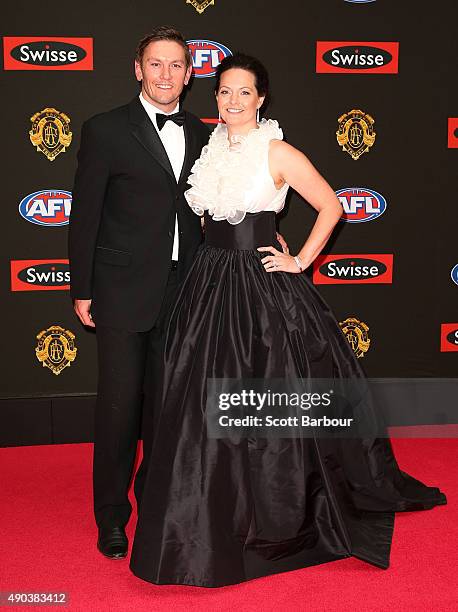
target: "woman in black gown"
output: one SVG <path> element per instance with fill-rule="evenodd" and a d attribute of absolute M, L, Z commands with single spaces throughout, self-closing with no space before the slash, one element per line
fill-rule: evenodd
<path fill-rule="evenodd" d="M 196 214 L 205 215 L 205 240 L 173 308 L 166 342 L 163 404 L 142 500 L 130 565 L 135 575 L 156 584 L 179 584 L 216 587 L 352 556 L 382 568 L 388 568 L 395 512 L 428 509 L 447 501 L 439 489 L 426 486 L 399 469 L 388 439 L 371 437 L 348 439 L 313 438 L 269 439 L 258 437 L 217 439 L 208 437 L 206 422 L 207 378 L 282 379 L 304 378 L 364 379 L 363 371 L 331 311 L 302 270 L 309 266 L 324 246 L 343 211 L 333 191 L 303 154 L 284 142 L 277 121 L 257 121 L 257 112 L 267 95 L 268 79 L 264 67 L 255 59 L 239 54 L 225 59 L 218 68 L 215 92 L 220 113 L 225 123 L 219 125 L 193 168 L 186 198 Z M 318 212 L 316 223 L 297 257 L 281 252 L 275 236 L 275 213 L 282 209 L 289 185 L 298 191 Z"/>

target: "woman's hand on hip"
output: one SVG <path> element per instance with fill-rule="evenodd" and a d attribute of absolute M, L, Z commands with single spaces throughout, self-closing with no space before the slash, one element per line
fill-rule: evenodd
<path fill-rule="evenodd" d="M 272 254 L 262 258 L 261 261 L 263 263 L 264 267 L 267 272 L 277 272 L 300 273 L 303 271 L 293 256 L 287 253 L 284 253 L 271 246 L 265 247 L 258 247 L 257 251 L 270 253 Z"/>

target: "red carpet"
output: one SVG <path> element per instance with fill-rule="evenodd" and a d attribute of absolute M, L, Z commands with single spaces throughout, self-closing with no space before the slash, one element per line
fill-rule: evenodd
<path fill-rule="evenodd" d="M 66 609 L 86 611 L 144 610 L 157 611 L 207 610 L 212 611 L 328 611 L 337 612 L 347 610 L 386 612 L 417 611 L 456 611 L 458 607 L 456 570 L 458 566 L 457 461 L 458 439 L 397 439 L 392 441 L 401 468 L 428 484 L 440 486 L 448 498 L 448 505 L 422 512 L 397 514 L 390 569 L 383 571 L 352 558 L 257 580 L 240 585 L 216 589 L 185 587 L 153 586 L 139 580 L 130 573 L 127 560 L 114 561 L 103 558 L 95 547 L 96 535 L 91 506 L 91 462 L 92 448 L 90 444 L 28 447 L 0 449 L 2 476 L 1 499 L 1 566 L 0 591 L 41 592 L 68 592 L 70 601 Z M 134 524 L 132 519 L 127 532 L 131 538 Z M 56 606 L 39 606 L 41 610 L 55 610 Z"/>

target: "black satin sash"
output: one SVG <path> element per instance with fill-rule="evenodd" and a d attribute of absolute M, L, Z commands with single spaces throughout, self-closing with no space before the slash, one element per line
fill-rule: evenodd
<path fill-rule="evenodd" d="M 276 216 L 274 211 L 265 211 L 257 213 L 247 213 L 243 221 L 236 225 L 232 225 L 226 221 L 216 221 L 206 212 L 204 217 L 205 221 L 205 245 L 213 247 L 226 249 L 247 250 L 255 249 L 260 246 L 274 246 L 280 248 L 276 238 Z"/>

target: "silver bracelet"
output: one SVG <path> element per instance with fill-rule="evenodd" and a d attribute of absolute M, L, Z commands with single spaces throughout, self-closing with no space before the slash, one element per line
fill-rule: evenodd
<path fill-rule="evenodd" d="M 300 255 L 296 255 L 295 257 L 294 255 L 294 259 L 297 265 L 300 270 L 300 272 L 303 272 L 304 268 L 303 264 L 299 256 Z"/>

